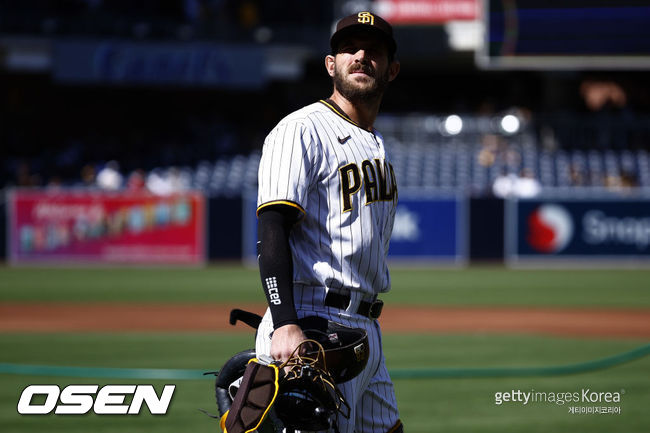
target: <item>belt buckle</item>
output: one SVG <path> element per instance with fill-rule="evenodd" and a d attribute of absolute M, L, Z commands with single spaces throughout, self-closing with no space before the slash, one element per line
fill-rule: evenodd
<path fill-rule="evenodd" d="M 368 316 L 371 319 L 375 320 L 379 318 L 381 314 L 384 304 L 385 303 L 381 300 L 377 299 L 371 303 L 371 305 L 369 309 Z"/>

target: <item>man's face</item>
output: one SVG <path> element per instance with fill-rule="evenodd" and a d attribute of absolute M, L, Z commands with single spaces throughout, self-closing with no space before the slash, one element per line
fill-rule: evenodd
<path fill-rule="evenodd" d="M 372 100 L 381 97 L 391 78 L 390 67 L 387 47 L 383 42 L 369 35 L 357 34 L 342 40 L 339 46 L 338 52 L 334 58 L 334 68 L 333 79 L 335 88 L 347 99 L 352 102 L 359 102 Z"/>

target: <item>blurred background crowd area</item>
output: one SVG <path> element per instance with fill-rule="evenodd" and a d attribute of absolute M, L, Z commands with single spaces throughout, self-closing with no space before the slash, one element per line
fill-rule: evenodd
<path fill-rule="evenodd" d="M 0 186 L 43 187 L 75 186 L 147 189 L 160 194 L 186 189 L 198 189 L 210 196 L 235 196 L 248 187 L 254 188 L 263 138 L 283 116 L 305 105 L 330 95 L 331 83 L 323 68 L 330 31 L 337 18 L 353 11 L 368 9 L 384 14 L 394 23 L 402 72 L 386 93 L 376 128 L 383 134 L 401 187 L 437 191 L 459 191 L 475 196 L 533 196 L 545 190 L 583 191 L 594 190 L 628 194 L 650 190 L 650 99 L 646 68 L 626 65 L 630 52 L 608 53 L 607 63 L 568 66 L 566 52 L 550 66 L 487 67 L 476 59 L 486 41 L 484 3 L 478 0 L 362 1 L 169 0 L 165 1 L 71 0 L 25 0 L 20 2 L 0 1 Z M 604 2 L 584 2 L 587 17 Z M 504 2 L 493 0 L 486 3 L 494 14 Z M 635 60 L 646 60 L 649 52 L 632 55 Z"/>
<path fill-rule="evenodd" d="M 3 31 L 14 34 L 40 34 L 54 36 L 75 36 L 116 37 L 159 40 L 195 40 L 199 39 L 214 40 L 266 42 L 270 40 L 294 43 L 298 35 L 303 36 L 312 33 L 313 43 L 321 43 L 320 31 L 329 29 L 334 12 L 333 2 L 324 0 L 286 0 L 282 2 L 266 0 L 41 0 L 10 1 L 2 0 L 3 11 L 2 22 Z"/>

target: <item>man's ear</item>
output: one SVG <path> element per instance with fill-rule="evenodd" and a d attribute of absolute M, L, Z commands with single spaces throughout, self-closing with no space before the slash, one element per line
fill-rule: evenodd
<path fill-rule="evenodd" d="M 389 67 L 389 81 L 393 81 L 397 76 L 399 73 L 401 66 L 400 62 L 395 60 L 396 61 L 392 61 Z"/>
<path fill-rule="evenodd" d="M 327 55 L 325 58 L 325 66 L 327 71 L 330 76 L 330 77 L 334 77 L 335 61 L 335 57 L 331 55 Z"/>

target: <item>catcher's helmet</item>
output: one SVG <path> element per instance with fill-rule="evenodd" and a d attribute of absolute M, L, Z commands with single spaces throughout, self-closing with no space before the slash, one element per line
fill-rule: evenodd
<path fill-rule="evenodd" d="M 234 395 L 237 389 L 238 385 L 234 385 L 244 374 L 248 361 L 255 357 L 255 349 L 249 349 L 238 353 L 229 359 L 219 371 L 215 383 L 215 395 L 217 404 L 219 411 L 219 415 L 222 416 L 230 409 Z"/>
<path fill-rule="evenodd" d="M 285 427 L 302 431 L 318 431 L 327 430 L 333 427 L 342 402 L 336 389 L 322 382 L 320 369 L 305 365 L 300 368 L 300 376 L 294 379 L 281 381 L 280 390 L 276 399 L 274 406 L 276 416 L 280 419 Z"/>
<path fill-rule="evenodd" d="M 353 328 L 316 316 L 309 316 L 299 320 L 299 324 L 307 338 L 317 341 L 323 347 L 325 356 L 325 363 L 324 367 L 332 377 L 335 383 L 342 383 L 350 380 L 358 375 L 366 366 L 369 354 L 369 346 L 367 332 L 359 328 Z"/>
<path fill-rule="evenodd" d="M 283 365 L 289 366 L 289 372 L 280 382 L 279 391 L 274 406 L 275 414 L 286 428 L 304 431 L 320 431 L 332 428 L 337 429 L 336 421 L 339 412 L 345 417 L 349 417 L 349 407 L 335 384 L 345 382 L 357 376 L 366 366 L 369 354 L 367 333 L 364 329 L 352 328 L 319 317 L 311 316 L 298 321 L 304 333 L 309 340 L 303 343 L 308 350 L 293 357 Z"/>

